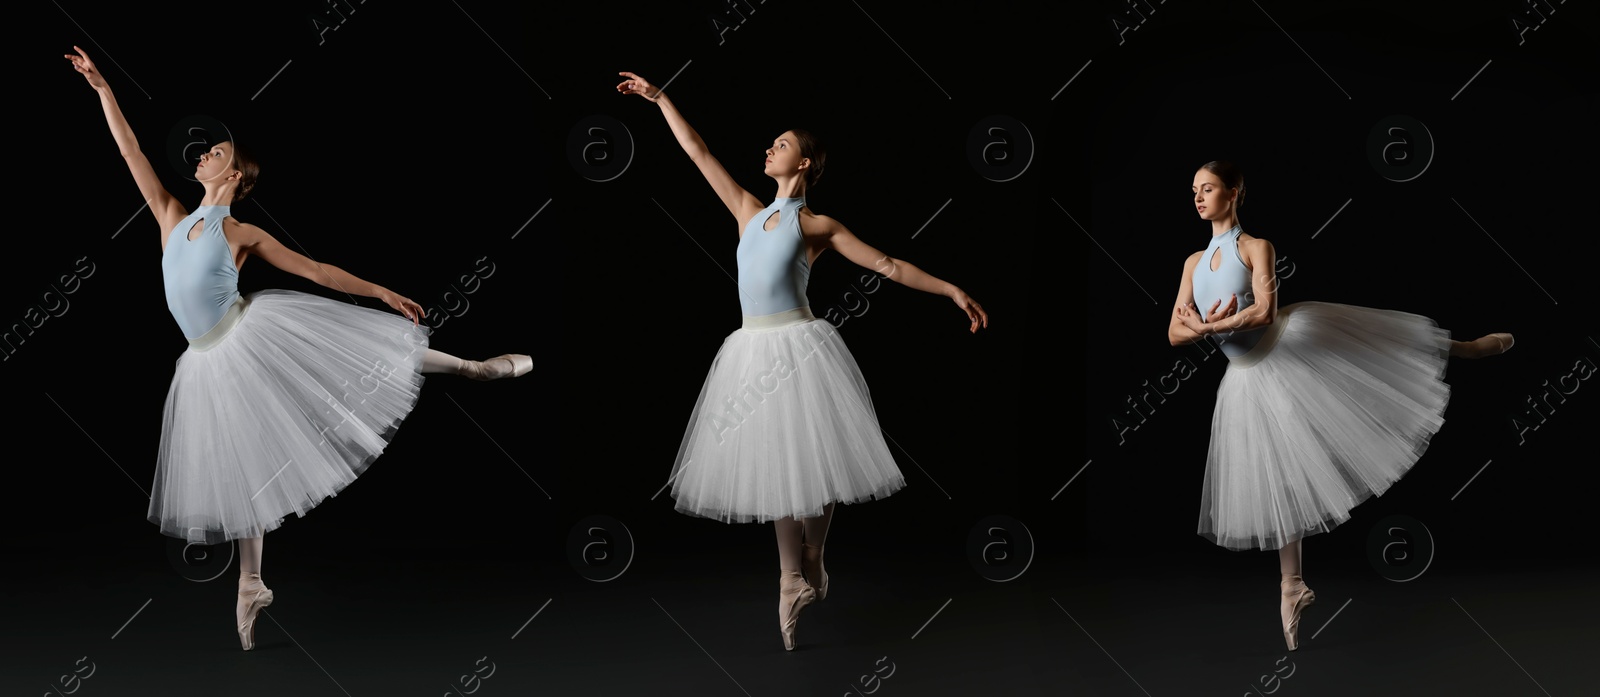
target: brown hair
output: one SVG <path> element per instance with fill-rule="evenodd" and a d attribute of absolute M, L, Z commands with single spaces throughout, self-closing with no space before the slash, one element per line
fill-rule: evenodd
<path fill-rule="evenodd" d="M 1224 188 L 1231 189 L 1237 189 L 1237 195 L 1234 202 L 1234 209 L 1233 213 L 1236 220 L 1246 191 L 1243 174 L 1239 167 L 1226 160 L 1215 160 L 1200 166 L 1215 175 L 1222 181 Z"/>
<path fill-rule="evenodd" d="M 232 169 L 239 171 L 242 175 L 234 192 L 232 202 L 236 203 L 242 200 L 248 195 L 255 185 L 260 172 L 260 166 L 249 150 L 241 146 L 237 142 L 229 141 L 232 145 Z"/>
<path fill-rule="evenodd" d="M 805 179 L 806 189 L 814 187 L 823 173 L 826 157 L 826 153 L 819 139 L 808 131 L 801 129 L 789 129 L 795 135 L 801 158 L 810 158 L 810 164 L 806 171 Z"/>

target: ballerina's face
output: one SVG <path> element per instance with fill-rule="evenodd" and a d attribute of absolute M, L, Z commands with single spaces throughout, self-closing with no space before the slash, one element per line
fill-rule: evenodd
<path fill-rule="evenodd" d="M 195 180 L 203 182 L 223 179 L 237 171 L 232 168 L 232 142 L 225 141 L 211 146 L 199 159 L 195 172 Z"/>
<path fill-rule="evenodd" d="M 1200 218 L 1207 220 L 1225 220 L 1231 211 L 1236 191 L 1225 188 L 1221 179 L 1209 170 L 1202 168 L 1196 172 L 1193 187 L 1194 201 Z"/>
<path fill-rule="evenodd" d="M 801 157 L 800 150 L 795 136 L 792 132 L 786 131 L 777 138 L 767 150 L 764 171 L 768 176 L 778 176 L 797 173 L 803 171 L 802 166 L 809 166 L 809 159 Z"/>

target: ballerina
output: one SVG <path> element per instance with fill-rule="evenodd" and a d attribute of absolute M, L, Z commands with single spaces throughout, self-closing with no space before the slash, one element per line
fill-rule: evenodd
<path fill-rule="evenodd" d="M 260 580 L 264 535 L 280 526 L 290 512 L 301 516 L 354 481 L 380 455 L 418 399 L 424 373 L 446 373 L 484 380 L 524 376 L 532 367 L 530 356 L 512 353 L 483 361 L 468 361 L 430 348 L 421 305 L 388 289 L 289 250 L 261 228 L 235 219 L 229 207 L 249 194 L 261 170 L 247 150 L 231 140 L 214 143 L 198 158 L 194 175 L 206 192 L 192 213 L 166 190 L 145 156 L 102 74 L 83 50 L 74 45 L 77 55 L 64 55 L 99 95 L 109 129 L 161 231 L 162 267 L 168 308 L 191 345 L 178 360 L 166 401 L 154 484 L 147 517 L 165 535 L 205 545 L 238 540 L 241 560 L 235 622 L 243 650 L 254 649 L 256 616 L 275 596 Z M 264 290 L 242 297 L 237 290 L 238 269 L 251 256 L 332 289 L 378 299 L 405 317 L 296 291 Z"/>
<path fill-rule="evenodd" d="M 830 580 L 823 566 L 823 551 L 836 503 L 854 503 L 886 497 L 906 484 L 883 439 L 864 378 L 834 325 L 813 317 L 805 293 L 811 267 L 826 249 L 911 288 L 949 297 L 969 318 L 971 333 L 988 324 L 987 312 L 961 289 L 867 245 L 837 220 L 812 212 L 804 197 L 822 175 L 826 155 L 814 136 L 800 129 L 782 132 L 765 152 L 764 173 L 777 183 L 777 197 L 767 206 L 735 182 L 661 89 L 626 70 L 616 90 L 658 104 L 676 138 L 739 224 L 738 269 L 743 326 L 729 335 L 717 353 L 694 408 L 671 473 L 675 511 L 725 522 L 774 522 L 780 558 L 780 630 L 786 650 L 794 650 L 798 616 L 805 607 L 826 597 Z"/>
<path fill-rule="evenodd" d="M 1280 626 L 1288 649 L 1297 651 L 1300 616 L 1316 599 L 1302 577 L 1301 539 L 1348 521 L 1351 509 L 1371 496 L 1380 495 L 1413 466 L 1441 425 L 1451 389 L 1443 380 L 1449 357 L 1476 359 L 1506 352 L 1515 342 L 1509 333 L 1493 333 L 1468 342 L 1455 341 L 1429 317 L 1398 311 L 1310 301 L 1278 307 L 1275 251 L 1270 241 L 1244 233 L 1237 214 L 1246 190 L 1242 173 L 1228 161 L 1202 164 L 1193 178 L 1194 203 L 1199 217 L 1212 223 L 1210 246 L 1186 259 L 1176 304 L 1169 322 L 1169 342 L 1175 347 L 1209 338 L 1229 358 L 1214 410 L 1198 533 L 1231 550 L 1280 550 Z"/>

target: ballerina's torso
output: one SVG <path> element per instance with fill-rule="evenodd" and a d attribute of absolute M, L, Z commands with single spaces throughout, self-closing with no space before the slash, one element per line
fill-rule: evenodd
<path fill-rule="evenodd" d="M 169 310 L 186 336 L 191 339 L 202 336 L 219 321 L 239 295 L 237 288 L 239 268 L 245 254 L 233 246 L 224 232 L 224 221 L 229 215 L 229 206 L 201 205 L 179 221 L 167 234 L 162 255 L 163 278 Z"/>
<path fill-rule="evenodd" d="M 1219 309 L 1226 307 L 1232 298 L 1237 297 L 1236 313 L 1254 304 L 1254 295 L 1251 281 L 1252 269 L 1241 249 L 1242 245 L 1254 241 L 1253 237 L 1241 242 L 1242 228 L 1236 225 L 1228 231 L 1213 237 L 1195 267 L 1192 279 L 1192 291 L 1195 307 L 1199 310 L 1202 321 L 1216 303 Z M 1248 352 L 1262 336 L 1262 327 L 1248 330 L 1237 330 L 1223 334 L 1210 335 L 1228 357 L 1232 358 Z"/>
<path fill-rule="evenodd" d="M 821 251 L 807 239 L 801 209 L 807 205 L 803 197 L 780 198 L 748 218 L 741 230 L 737 253 L 740 300 L 743 313 L 748 316 L 766 315 L 807 306 L 806 289 L 812 262 Z"/>

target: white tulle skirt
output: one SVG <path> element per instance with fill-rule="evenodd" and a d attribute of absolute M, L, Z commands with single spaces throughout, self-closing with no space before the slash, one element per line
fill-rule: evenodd
<path fill-rule="evenodd" d="M 745 326 L 729 335 L 716 355 L 693 410 L 669 480 L 677 512 L 727 522 L 766 522 L 789 516 L 797 519 L 820 516 L 829 502 L 849 504 L 884 498 L 906 484 L 883 438 L 865 380 L 834 325 L 814 318 L 807 307 L 772 315 L 745 318 Z"/>
<path fill-rule="evenodd" d="M 1382 494 L 1417 461 L 1442 423 L 1451 388 L 1443 381 L 1451 345 L 1450 333 L 1426 317 L 1409 313 L 1322 302 L 1300 302 L 1282 308 L 1251 351 L 1230 361 L 1218 390 L 1199 519 L 1199 534 L 1228 549 L 1276 549 L 1309 535 L 1328 530 L 1349 519 L 1351 509 L 1369 497 Z"/>
<path fill-rule="evenodd" d="M 382 452 L 417 400 L 424 379 L 419 370 L 428 345 L 428 330 L 399 315 L 294 291 L 264 290 L 240 300 L 217 327 L 189 347 L 178 360 L 168 395 L 148 517 L 164 534 L 204 545 L 259 536 L 279 527 L 289 513 L 301 516 L 354 481 Z"/>

